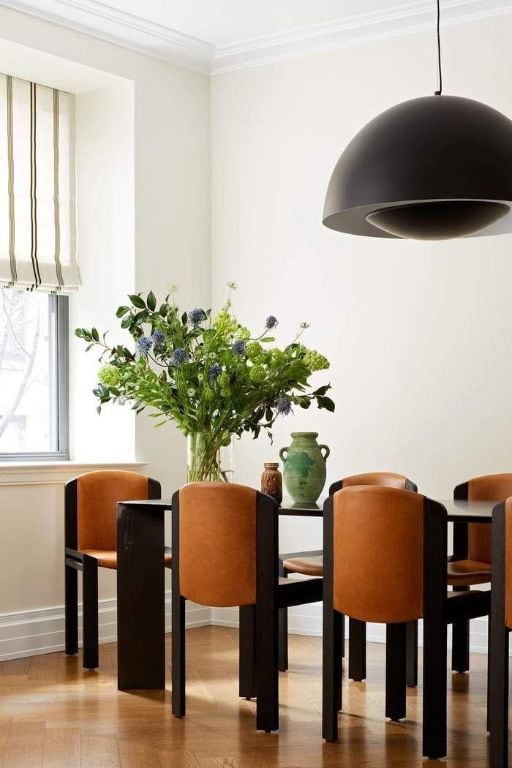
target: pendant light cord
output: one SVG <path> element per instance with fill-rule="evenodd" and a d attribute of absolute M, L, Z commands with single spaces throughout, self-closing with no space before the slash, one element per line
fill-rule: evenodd
<path fill-rule="evenodd" d="M 442 79 L 442 72 L 441 49 L 440 24 L 440 0 L 437 0 L 437 41 L 438 63 L 438 83 L 439 85 L 438 90 L 435 91 L 435 95 L 442 95 L 443 84 Z"/>

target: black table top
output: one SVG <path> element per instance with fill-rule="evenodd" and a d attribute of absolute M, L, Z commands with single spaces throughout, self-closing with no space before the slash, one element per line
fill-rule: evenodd
<path fill-rule="evenodd" d="M 452 499 L 444 500 L 443 498 L 440 502 L 446 508 L 448 515 L 448 520 L 452 522 L 485 522 L 490 523 L 492 519 L 492 510 L 499 500 L 482 502 L 476 501 L 456 501 Z M 317 517 L 323 517 L 323 498 L 317 504 L 309 505 L 297 503 L 285 498 L 279 508 L 279 514 L 286 516 Z M 121 502 L 123 505 L 130 506 L 156 507 L 157 509 L 168 510 L 172 508 L 172 499 L 153 499 Z"/>

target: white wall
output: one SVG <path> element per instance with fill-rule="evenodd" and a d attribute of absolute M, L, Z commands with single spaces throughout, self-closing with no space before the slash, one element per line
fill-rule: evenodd
<path fill-rule="evenodd" d="M 242 319 L 255 328 L 270 311 L 280 319 L 279 338 L 285 341 L 302 319 L 312 323 L 304 341 L 326 353 L 333 367 L 316 380 L 331 382 L 337 407 L 335 416 L 311 410 L 281 420 L 275 431 L 275 446 L 247 441 L 237 449 L 237 480 L 257 484 L 263 461 L 273 459 L 293 430 L 318 430 L 321 441 L 331 446 L 327 481 L 365 470 L 401 471 L 419 483 L 420 490 L 437 498 L 449 497 L 455 484 L 473 475 L 512 470 L 512 323 L 510 319 L 510 285 L 512 281 L 512 237 L 433 243 L 385 241 L 345 236 L 322 227 L 321 220 L 325 190 L 335 163 L 350 139 L 368 120 L 397 102 L 433 92 L 435 86 L 434 35 L 422 33 L 235 72 L 212 79 L 212 265 L 214 301 L 221 301 L 227 279 L 240 283 L 235 302 Z M 443 36 L 445 91 L 485 101 L 512 117 L 512 47 L 512 15 L 445 29 Z M 296 519 L 282 522 L 282 550 L 321 545 L 321 522 Z"/>
<path fill-rule="evenodd" d="M 114 311 L 128 291 L 153 289 L 162 293 L 168 283 L 178 283 L 184 306 L 208 304 L 210 291 L 209 252 L 210 223 L 209 114 L 209 79 L 167 63 L 16 12 L 0 6 L 0 70 L 77 92 L 79 257 L 85 285 L 71 300 L 71 327 L 96 324 L 104 330 L 115 325 Z M 155 430 L 144 416 L 135 425 L 132 413 L 119 409 L 96 416 L 96 402 L 90 391 L 95 379 L 95 353 L 85 354 L 83 342 L 71 339 L 72 458 L 80 462 L 48 480 L 46 473 L 9 473 L 0 467 L 0 504 L 4 531 L 0 538 L 0 658 L 45 647 L 58 648 L 63 638 L 63 481 L 86 468 L 84 462 L 132 462 L 135 458 L 148 463 L 137 468 L 161 480 L 167 494 L 185 479 L 185 441 L 172 427 Z M 100 596 L 103 606 L 100 631 L 105 638 L 113 637 L 115 574 L 102 574 Z"/>

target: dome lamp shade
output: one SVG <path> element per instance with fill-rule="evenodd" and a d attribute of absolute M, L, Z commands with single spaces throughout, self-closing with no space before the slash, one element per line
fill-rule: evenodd
<path fill-rule="evenodd" d="M 512 121 L 498 111 L 480 102 L 465 98 L 438 94 L 417 98 L 396 105 L 373 119 L 353 138 L 340 157 L 330 180 L 324 205 L 323 223 L 331 229 L 355 235 L 386 238 L 433 240 L 507 233 L 512 232 Z"/>

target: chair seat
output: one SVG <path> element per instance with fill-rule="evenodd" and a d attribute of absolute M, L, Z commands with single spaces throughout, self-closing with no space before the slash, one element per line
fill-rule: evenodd
<path fill-rule="evenodd" d="M 470 586 L 485 583 L 491 581 L 491 564 L 472 560 L 460 560 L 454 561 L 448 563 L 448 584 L 452 586 Z"/>
<path fill-rule="evenodd" d="M 87 550 L 82 550 L 82 553 L 98 560 L 98 566 L 106 568 L 113 569 L 117 569 L 117 552 L 114 550 L 97 550 L 89 549 Z M 166 547 L 164 555 L 164 566 L 168 568 L 172 568 L 172 557 L 170 549 Z"/>
<path fill-rule="evenodd" d="M 491 578 L 491 568 L 490 564 L 471 560 L 462 560 L 448 563 L 448 584 L 452 586 L 470 586 L 489 582 Z M 310 576 L 323 576 L 323 560 L 322 556 L 314 556 L 308 557 L 302 557 L 290 558 L 283 561 L 283 566 L 286 572 Z"/>
<path fill-rule="evenodd" d="M 290 573 L 295 573 L 310 576 L 323 576 L 323 557 L 321 556 L 300 557 L 290 558 L 283 561 L 283 566 L 284 570 Z"/>

